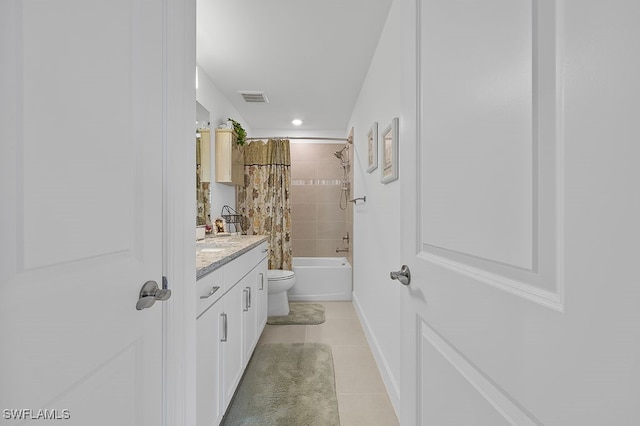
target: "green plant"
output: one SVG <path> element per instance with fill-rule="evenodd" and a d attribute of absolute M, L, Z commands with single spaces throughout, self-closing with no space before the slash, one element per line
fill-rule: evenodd
<path fill-rule="evenodd" d="M 243 146 L 245 144 L 246 138 L 246 132 L 240 123 L 233 119 L 229 118 L 227 120 L 231 121 L 234 127 L 234 131 L 236 132 L 237 136 L 237 142 L 236 140 L 237 145 Z"/>

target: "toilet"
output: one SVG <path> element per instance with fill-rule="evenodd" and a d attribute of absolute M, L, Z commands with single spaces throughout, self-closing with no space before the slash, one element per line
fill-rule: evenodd
<path fill-rule="evenodd" d="M 289 314 L 289 307 L 287 291 L 295 284 L 296 277 L 294 271 L 282 270 L 267 270 L 268 288 L 268 295 L 267 310 L 268 316 L 285 316 Z"/>

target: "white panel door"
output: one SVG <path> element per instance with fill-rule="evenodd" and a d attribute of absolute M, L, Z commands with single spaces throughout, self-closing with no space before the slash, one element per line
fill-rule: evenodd
<path fill-rule="evenodd" d="M 589 0 L 402 0 L 406 29 L 403 47 L 403 108 L 400 124 L 400 180 L 402 187 L 402 257 L 411 270 L 411 283 L 403 288 L 403 355 L 401 424 L 405 425 L 631 425 L 640 423 L 640 339 L 640 287 L 635 269 L 640 235 L 639 156 L 638 98 L 640 94 L 640 25 L 640 2 Z"/>
<path fill-rule="evenodd" d="M 0 408 L 9 425 L 20 419 L 69 418 L 68 425 L 162 425 L 162 304 L 139 311 L 135 308 L 141 287 L 148 279 L 162 283 L 163 4 L 161 0 L 8 0 L 0 2 L 0 341 Z"/>

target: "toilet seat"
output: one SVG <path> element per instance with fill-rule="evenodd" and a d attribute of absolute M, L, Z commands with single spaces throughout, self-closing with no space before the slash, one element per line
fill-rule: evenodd
<path fill-rule="evenodd" d="M 290 279 L 296 275 L 293 271 L 283 270 L 268 270 L 267 273 L 267 279 L 270 281 L 278 281 Z"/>

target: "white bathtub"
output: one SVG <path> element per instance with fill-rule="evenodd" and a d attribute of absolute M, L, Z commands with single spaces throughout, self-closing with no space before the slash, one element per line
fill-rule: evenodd
<path fill-rule="evenodd" d="M 293 270 L 296 275 L 296 282 L 292 289 L 288 291 L 288 298 L 292 301 L 343 301 L 352 299 L 352 267 L 345 257 L 293 257 Z"/>

